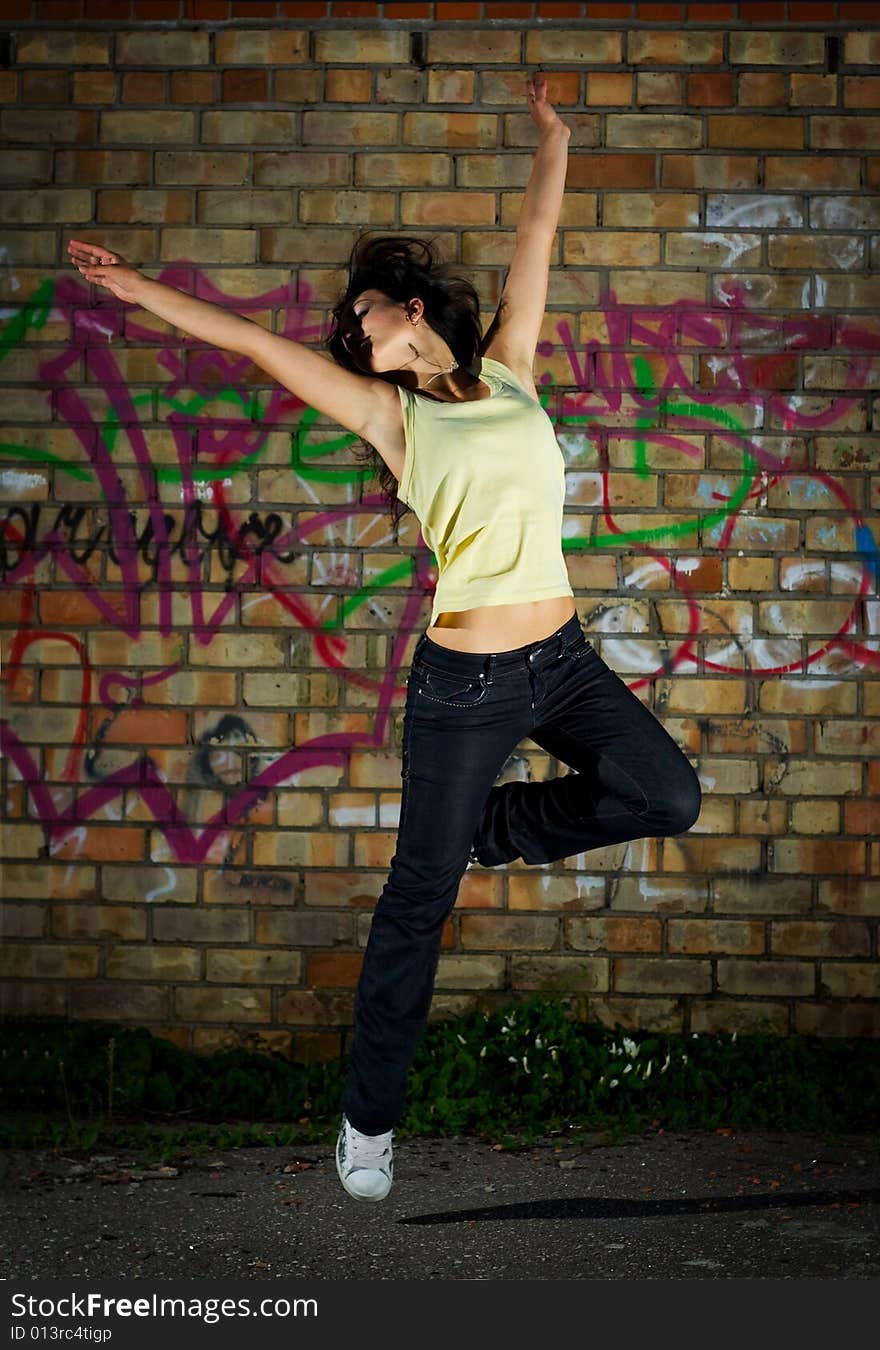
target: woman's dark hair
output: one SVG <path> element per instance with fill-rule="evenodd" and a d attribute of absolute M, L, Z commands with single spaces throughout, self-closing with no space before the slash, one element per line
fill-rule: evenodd
<path fill-rule="evenodd" d="M 361 235 L 350 253 L 348 284 L 331 311 L 333 320 L 331 330 L 323 345 L 340 366 L 363 375 L 343 340 L 359 328 L 353 310 L 354 301 L 366 289 L 377 289 L 396 302 L 406 302 L 415 297 L 422 299 L 427 323 L 449 346 L 459 366 L 470 367 L 480 350 L 482 339 L 478 295 L 470 279 L 457 273 L 453 264 L 443 261 L 433 241 L 407 235 L 375 236 Z M 388 501 L 395 542 L 400 518 L 409 508 L 397 498 L 397 480 L 374 446 L 362 440 L 363 450 L 355 450 L 355 457 L 369 465 Z"/>

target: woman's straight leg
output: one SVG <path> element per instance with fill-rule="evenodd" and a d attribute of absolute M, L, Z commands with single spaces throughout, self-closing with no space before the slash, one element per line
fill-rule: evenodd
<path fill-rule="evenodd" d="M 355 1129 L 374 1136 L 392 1128 L 403 1110 L 406 1071 L 428 1015 L 444 924 L 454 905 L 484 801 L 503 764 L 528 729 L 530 704 L 523 697 L 524 683 L 480 678 L 481 657 L 471 653 L 433 656 L 434 668 L 420 662 L 418 648 L 408 683 L 403 733 L 401 810 L 396 848 L 387 880 L 375 908 L 356 997 L 355 1024 L 344 1112 Z"/>

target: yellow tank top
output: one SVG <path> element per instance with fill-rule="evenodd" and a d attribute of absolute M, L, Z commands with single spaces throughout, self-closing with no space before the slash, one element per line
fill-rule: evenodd
<path fill-rule="evenodd" d="M 562 551 L 561 537 L 565 484 L 564 461 L 549 417 L 503 362 L 482 356 L 471 369 L 491 389 L 491 397 L 456 403 L 438 401 L 398 386 L 403 415 L 406 455 L 397 495 L 413 509 L 421 524 L 423 537 L 437 559 L 438 575 L 430 623 L 441 613 L 573 594 Z"/>

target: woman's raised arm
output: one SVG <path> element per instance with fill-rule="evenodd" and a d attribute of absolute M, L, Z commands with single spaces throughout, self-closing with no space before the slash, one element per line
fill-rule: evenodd
<path fill-rule="evenodd" d="M 547 98 L 546 78 L 539 74 L 527 86 L 528 105 L 532 119 L 539 127 L 540 137 L 518 219 L 515 248 L 495 317 L 483 340 L 482 349 L 486 355 L 494 355 L 519 373 L 531 371 L 545 311 L 550 259 L 565 187 L 570 129 L 558 116 Z"/>
<path fill-rule="evenodd" d="M 272 333 L 245 317 L 144 276 L 118 254 L 94 244 L 71 240 L 67 246 L 72 262 L 86 279 L 104 287 L 126 302 L 134 303 L 184 332 L 221 349 L 244 355 L 307 404 L 357 435 L 364 435 L 390 400 L 386 382 L 346 370 L 301 343 Z"/>

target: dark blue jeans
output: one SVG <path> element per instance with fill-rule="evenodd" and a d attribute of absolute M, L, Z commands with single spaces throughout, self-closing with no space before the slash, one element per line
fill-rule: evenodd
<path fill-rule="evenodd" d="M 464 653 L 442 647 L 423 634 L 416 647 L 408 681 L 402 745 L 402 794 L 398 836 L 390 873 L 376 906 L 356 997 L 355 1027 L 345 1099 L 345 1112 L 354 1127 L 371 1135 L 389 1130 L 403 1114 L 406 1071 L 429 1013 L 443 925 L 452 909 L 473 847 L 480 865 L 497 866 L 518 859 L 538 866 L 587 850 L 642 837 L 673 835 L 689 829 L 700 811 L 700 789 L 695 771 L 664 728 L 591 647 L 576 615 L 546 639 L 498 654 Z M 545 781 L 493 784 L 511 752 L 526 736 L 577 772 Z"/>

